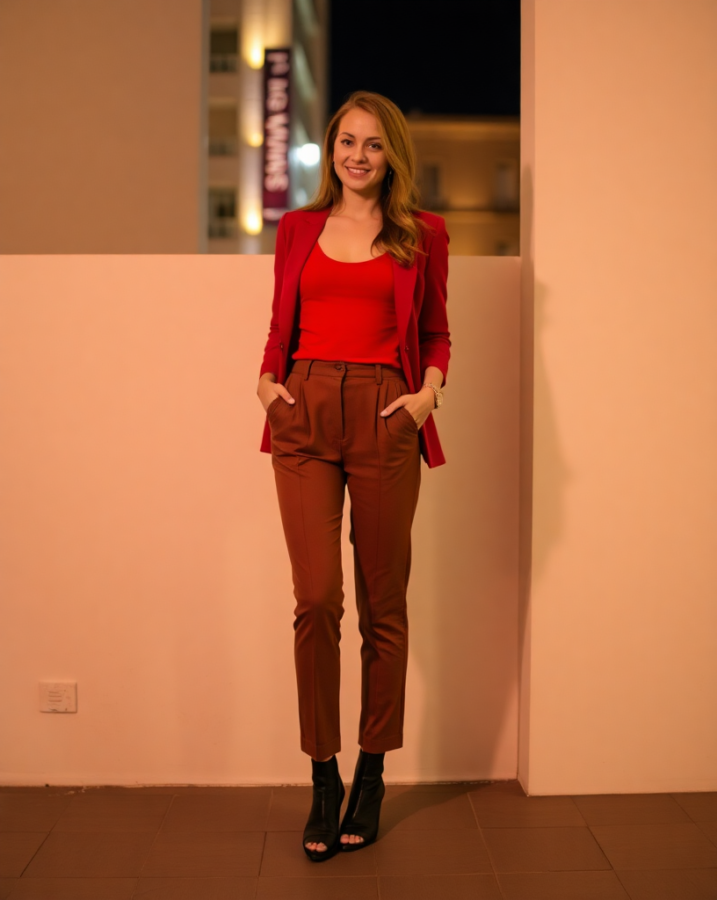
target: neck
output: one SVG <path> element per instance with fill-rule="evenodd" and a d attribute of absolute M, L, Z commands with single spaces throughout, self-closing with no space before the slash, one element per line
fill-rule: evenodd
<path fill-rule="evenodd" d="M 380 201 L 380 194 L 365 195 L 354 191 L 348 190 L 344 186 L 342 194 L 342 199 L 339 210 L 336 211 L 341 214 L 357 220 L 378 219 L 382 218 L 382 213 Z"/>

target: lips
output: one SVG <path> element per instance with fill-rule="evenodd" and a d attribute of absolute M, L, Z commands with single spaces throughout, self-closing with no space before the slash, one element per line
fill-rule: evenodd
<path fill-rule="evenodd" d="M 361 169 L 347 166 L 345 166 L 348 173 L 356 177 L 361 177 L 365 176 L 369 174 L 370 170 Z"/>

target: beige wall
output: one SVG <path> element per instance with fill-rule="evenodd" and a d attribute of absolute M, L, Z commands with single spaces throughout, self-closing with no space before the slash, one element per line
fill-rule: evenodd
<path fill-rule="evenodd" d="M 0 353 L 4 387 L 0 397 L 0 547 L 2 551 L 3 628 L 0 637 L 0 677 L 4 686 L 0 784 L 267 783 L 309 781 L 308 761 L 299 749 L 292 644 L 293 599 L 269 456 L 258 451 L 264 416 L 254 392 L 268 321 L 272 281 L 272 257 L 18 256 L 0 258 Z M 517 748 L 517 453 L 519 260 L 451 258 L 449 288 L 454 357 L 439 425 L 449 464 L 423 473 L 410 596 L 411 641 L 405 749 L 390 755 L 388 778 L 395 781 L 514 778 Z M 349 547 L 345 537 L 347 593 L 343 651 L 344 770 L 349 777 L 356 750 L 359 660 Z M 36 687 L 39 680 L 77 680 L 78 714 L 40 714 Z"/>
<path fill-rule="evenodd" d="M 0 5 L 0 118 L 3 134 L 0 144 L 0 253 L 187 253 L 203 251 L 206 240 L 206 148 L 202 142 L 206 130 L 202 111 L 204 78 L 202 0 L 4 0 Z"/>
<path fill-rule="evenodd" d="M 524 0 L 525 29 L 523 126 L 524 312 L 535 301 L 535 358 L 526 341 L 524 387 L 534 380 L 534 506 L 532 546 L 523 548 L 524 559 L 532 553 L 532 590 L 523 615 L 524 655 L 521 780 L 532 794 L 717 790 L 717 254 L 717 4 L 712 0 L 603 0 L 599 4 L 564 0 Z M 529 441 L 530 413 L 524 412 L 524 449 Z"/>

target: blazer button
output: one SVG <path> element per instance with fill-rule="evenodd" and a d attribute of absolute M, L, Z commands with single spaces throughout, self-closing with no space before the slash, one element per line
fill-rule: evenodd
<path fill-rule="evenodd" d="M 407 344 L 404 348 L 405 352 L 409 353 L 409 348 Z"/>
<path fill-rule="evenodd" d="M 285 349 L 284 348 L 284 347 L 283 343 L 279 343 L 281 344 L 279 345 L 281 350 Z"/>

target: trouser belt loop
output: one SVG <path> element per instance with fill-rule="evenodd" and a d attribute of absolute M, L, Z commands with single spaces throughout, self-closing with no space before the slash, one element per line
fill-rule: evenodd
<path fill-rule="evenodd" d="M 312 364 L 313 364 L 313 360 L 308 360 L 308 361 L 305 374 L 305 380 L 308 380 Z"/>
<path fill-rule="evenodd" d="M 376 380 L 377 385 L 382 385 L 382 369 L 381 364 L 375 364 L 375 368 Z"/>

